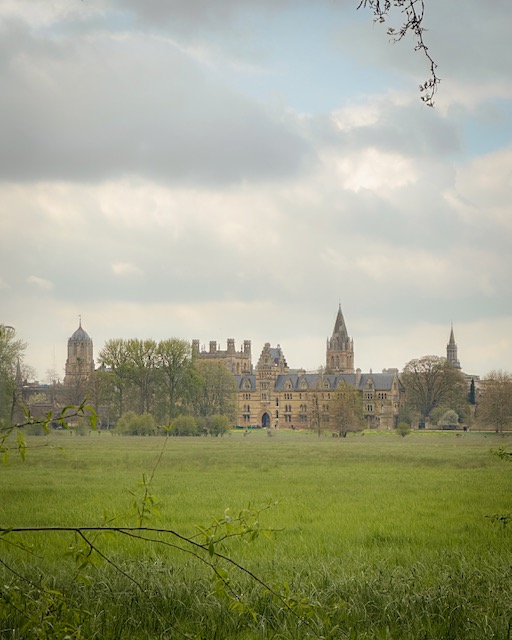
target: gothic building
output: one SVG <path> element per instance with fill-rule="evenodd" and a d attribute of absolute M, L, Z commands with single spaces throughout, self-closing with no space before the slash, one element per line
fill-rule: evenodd
<path fill-rule="evenodd" d="M 349 338 L 342 312 L 340 303 L 333 332 L 332 337 L 327 339 L 326 370 L 336 373 L 354 373 L 354 347 L 353 340 Z"/>
<path fill-rule="evenodd" d="M 389 429 L 395 427 L 398 421 L 398 413 L 404 401 L 404 390 L 396 369 L 386 370 L 382 373 L 362 373 L 360 369 L 354 370 L 354 344 L 348 334 L 340 306 L 338 311 L 332 336 L 327 340 L 326 365 L 324 370 L 316 373 L 308 373 L 304 370 L 290 370 L 280 346 L 272 347 L 268 342 L 264 346 L 255 369 L 235 376 L 238 391 L 237 424 L 244 427 L 252 426 L 302 428 L 310 428 L 314 417 L 321 416 L 322 426 L 334 425 L 333 404 L 341 385 L 349 385 L 361 393 L 364 419 L 367 427 Z"/>
<path fill-rule="evenodd" d="M 272 427 L 311 428 L 314 413 L 320 414 L 323 425 L 334 425 L 334 403 L 340 386 L 349 385 L 361 394 L 363 418 L 368 428 L 392 429 L 397 425 L 399 412 L 405 401 L 405 391 L 400 379 L 398 369 L 386 369 L 381 373 L 364 373 L 354 367 L 354 341 L 349 335 L 340 305 L 337 312 L 332 335 L 327 338 L 325 367 L 320 371 L 313 373 L 300 369 L 290 369 L 280 345 L 273 347 L 268 343 L 264 345 L 256 365 L 252 367 L 251 340 L 244 340 L 240 349 L 236 348 L 234 339 L 227 339 L 226 350 L 220 348 L 216 341 L 210 341 L 208 350 L 200 347 L 199 340 L 192 340 L 192 350 L 195 358 L 222 363 L 234 377 L 237 388 L 237 425 L 244 427 L 255 426 Z M 82 400 L 84 384 L 94 371 L 93 342 L 82 326 L 80 319 L 78 328 L 69 339 L 65 369 L 64 385 L 71 399 L 76 396 L 78 402 Z M 452 325 L 446 353 L 447 360 L 457 369 L 461 369 Z M 478 376 L 466 376 L 478 382 Z"/>
<path fill-rule="evenodd" d="M 210 341 L 208 352 L 204 348 L 200 349 L 200 342 L 196 338 L 192 343 L 192 349 L 194 357 L 210 361 L 222 363 L 233 375 L 252 373 L 251 354 L 251 340 L 245 340 L 242 349 L 237 351 L 235 347 L 235 341 L 231 338 L 227 340 L 227 350 L 220 350 L 216 341 Z"/>

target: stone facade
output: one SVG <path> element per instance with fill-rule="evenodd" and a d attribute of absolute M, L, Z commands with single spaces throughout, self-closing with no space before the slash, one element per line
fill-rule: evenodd
<path fill-rule="evenodd" d="M 336 397 L 339 385 L 348 384 L 361 394 L 364 420 L 368 428 L 392 429 L 396 426 L 400 409 L 404 402 L 404 389 L 400 381 L 397 368 L 386 370 L 381 373 L 363 373 L 358 369 L 354 371 L 354 343 L 348 334 L 340 305 L 337 315 L 332 336 L 327 341 L 325 370 L 309 374 L 304 370 L 290 370 L 280 346 L 272 347 L 269 343 L 265 343 L 254 371 L 250 359 L 250 342 L 245 340 L 243 351 L 236 352 L 233 340 L 228 340 L 227 351 L 219 351 L 215 342 L 211 342 L 209 351 L 199 350 L 199 341 L 195 340 L 193 346 L 196 357 L 214 360 L 224 363 L 234 376 L 237 386 L 237 424 L 242 427 L 257 426 L 269 428 L 310 428 L 313 412 L 320 412 L 323 426 L 329 428 L 334 421 L 332 414 L 332 404 Z"/>
<path fill-rule="evenodd" d="M 235 341 L 231 338 L 227 340 L 227 346 L 226 350 L 220 350 L 216 341 L 210 341 L 208 352 L 204 347 L 200 349 L 200 343 L 198 339 L 192 341 L 192 350 L 195 358 L 221 363 L 234 375 L 248 374 L 252 373 L 251 352 L 251 340 L 244 340 L 242 350 L 237 351 L 235 347 Z"/>
<path fill-rule="evenodd" d="M 68 340 L 67 357 L 65 367 L 64 386 L 75 386 L 82 383 L 90 377 L 95 369 L 93 353 L 93 341 L 82 327 L 80 319 L 78 328 Z"/>

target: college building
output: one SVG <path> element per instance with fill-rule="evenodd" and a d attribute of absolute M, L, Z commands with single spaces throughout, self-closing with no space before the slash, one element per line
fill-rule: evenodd
<path fill-rule="evenodd" d="M 379 373 L 362 373 L 360 369 L 354 369 L 354 343 L 348 334 L 340 304 L 337 314 L 332 335 L 327 339 L 325 367 L 320 371 L 312 373 L 301 369 L 290 369 L 280 345 L 273 347 L 266 342 L 254 368 L 251 359 L 251 342 L 245 339 L 241 351 L 236 351 L 234 339 L 228 339 L 226 351 L 219 349 L 215 341 L 209 342 L 209 350 L 200 350 L 198 339 L 192 342 L 194 357 L 222 362 L 234 376 L 237 387 L 237 425 L 242 427 L 289 428 L 311 428 L 313 421 L 320 421 L 324 429 L 334 422 L 333 404 L 341 388 L 348 385 L 361 393 L 363 415 L 366 427 L 376 429 L 391 429 L 396 426 L 400 409 L 405 399 L 405 391 L 400 381 L 398 369 L 389 369 Z"/>

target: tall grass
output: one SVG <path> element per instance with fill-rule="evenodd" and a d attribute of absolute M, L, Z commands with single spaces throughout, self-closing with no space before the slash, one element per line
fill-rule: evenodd
<path fill-rule="evenodd" d="M 104 563 L 87 567 L 76 582 L 77 566 L 65 553 L 78 543 L 71 534 L 27 534 L 23 540 L 31 546 L 30 553 L 2 544 L 0 559 L 25 577 L 66 594 L 68 605 L 60 617 L 73 616 L 77 638 L 173 638 L 185 633 L 194 638 L 490 638 L 509 638 L 512 618 L 511 528 L 498 525 L 489 515 L 512 512 L 512 467 L 489 452 L 504 441 L 488 434 L 415 434 L 402 439 L 390 434 L 353 435 L 345 439 L 318 438 L 303 433 L 279 432 L 271 438 L 257 431 L 246 437 L 237 432 L 223 438 L 169 438 L 151 486 L 161 512 L 152 523 L 190 535 L 229 508 L 234 514 L 251 503 L 260 506 L 276 501 L 278 505 L 262 513 L 262 526 L 275 529 L 272 539 L 260 538 L 250 545 L 234 539 L 226 551 L 295 605 L 303 620 L 291 614 L 283 604 L 243 574 L 229 570 L 242 595 L 238 606 L 215 589 L 210 570 L 184 554 L 165 547 L 103 535 L 98 540 L 123 573 Z M 15 458 L 1 468 L 0 513 L 1 526 L 98 525 L 115 517 L 118 524 L 133 523 L 132 504 L 137 498 L 142 474 L 150 475 L 161 452 L 164 439 L 117 437 L 106 434 L 79 437 L 53 432 L 46 447 L 39 447 L 43 439 L 34 437 L 25 463 Z M 0 638 L 37 637 L 23 634 L 23 614 L 0 608 Z M 12 590 L 19 580 L 4 568 L 0 579 Z M 45 607 L 44 596 L 33 587 L 33 607 Z"/>

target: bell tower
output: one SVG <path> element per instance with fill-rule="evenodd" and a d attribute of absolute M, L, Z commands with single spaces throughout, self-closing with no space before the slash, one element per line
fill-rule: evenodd
<path fill-rule="evenodd" d="M 70 385 L 85 381 L 94 371 L 93 346 L 93 341 L 82 327 L 80 318 L 78 328 L 68 340 L 68 355 L 65 366 L 65 370 L 64 385 Z"/>

